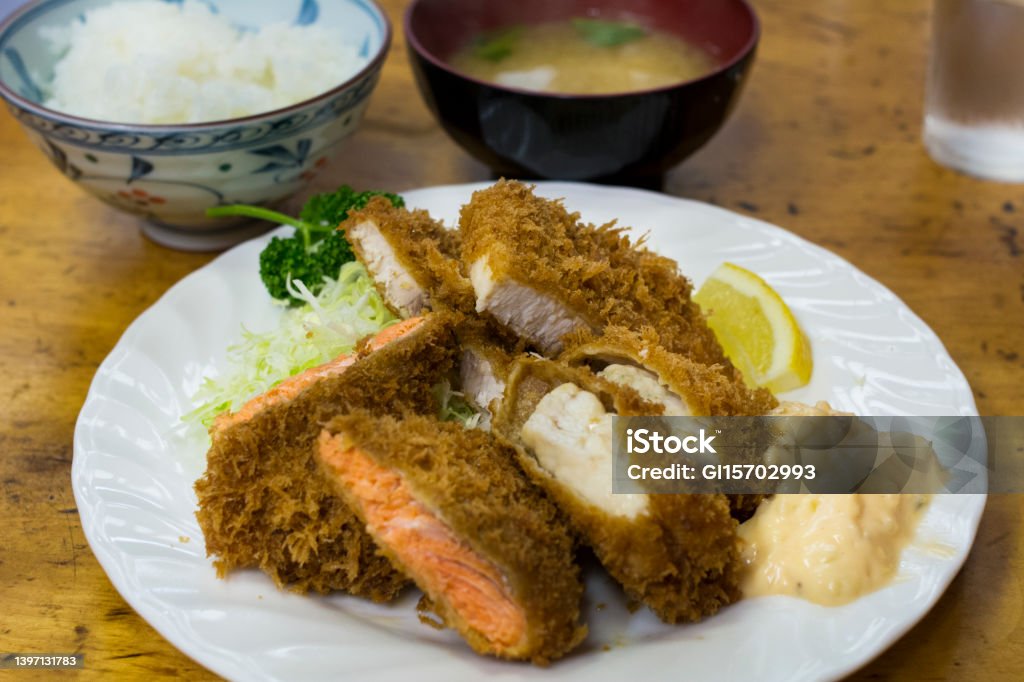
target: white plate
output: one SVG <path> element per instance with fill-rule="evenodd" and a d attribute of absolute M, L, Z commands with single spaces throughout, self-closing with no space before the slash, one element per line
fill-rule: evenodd
<path fill-rule="evenodd" d="M 697 625 L 664 626 L 644 610 L 630 616 L 620 595 L 597 570 L 588 575 L 588 618 L 593 633 L 580 651 L 546 670 L 474 656 L 451 632 L 437 632 L 416 622 L 411 593 L 394 605 L 378 606 L 351 597 L 304 597 L 277 591 L 263 574 L 251 571 L 216 580 L 194 514 L 197 502 L 191 486 L 204 470 L 204 444 L 183 434 L 179 422 L 202 375 L 216 367 L 244 324 L 255 331 L 272 327 L 278 314 L 257 279 L 262 238 L 237 247 L 175 285 L 132 324 L 98 371 L 78 420 L 74 445 L 73 484 L 84 531 L 96 556 L 123 597 L 169 641 L 200 663 L 228 678 L 254 680 L 477 680 L 484 676 L 504 680 L 689 679 L 821 680 L 837 678 L 869 661 L 919 620 L 937 600 L 968 555 L 984 505 L 984 495 L 945 495 L 935 499 L 903 559 L 895 583 L 844 607 L 826 608 L 783 597 L 744 601 Z M 815 369 L 813 383 L 788 397 L 800 400 L 828 399 L 838 407 L 863 414 L 976 415 L 970 387 L 933 332 L 892 293 L 836 256 L 774 226 L 699 203 L 642 191 L 560 183 L 541 183 L 540 194 L 563 198 L 588 221 L 603 222 L 617 217 L 650 232 L 650 247 L 679 261 L 682 270 L 700 283 L 722 260 L 735 262 L 762 274 L 789 303 L 813 342 Z M 476 186 L 435 187 L 406 193 L 409 205 L 425 208 L 451 225 Z"/>

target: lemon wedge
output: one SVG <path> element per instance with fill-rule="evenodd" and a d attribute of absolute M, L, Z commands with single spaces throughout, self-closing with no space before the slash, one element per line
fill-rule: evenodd
<path fill-rule="evenodd" d="M 755 273 L 731 263 L 723 263 L 702 286 L 694 298 L 707 316 L 708 322 L 729 358 L 743 374 L 748 384 L 767 388 L 773 392 L 783 392 L 804 386 L 809 382 L 813 367 L 810 344 L 791 311 L 777 292 Z"/>

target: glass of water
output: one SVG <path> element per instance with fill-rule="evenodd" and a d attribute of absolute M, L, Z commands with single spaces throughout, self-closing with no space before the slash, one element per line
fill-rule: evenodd
<path fill-rule="evenodd" d="M 1024 0 L 934 0 L 933 37 L 927 86 L 924 139 L 930 155 L 941 164 L 975 176 L 1009 182 L 1024 182 Z"/>

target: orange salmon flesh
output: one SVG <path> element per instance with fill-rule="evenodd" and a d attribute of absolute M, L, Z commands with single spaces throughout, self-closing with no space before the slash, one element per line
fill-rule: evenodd
<path fill-rule="evenodd" d="M 221 430 L 233 425 L 246 422 L 264 410 L 289 401 L 296 397 L 304 390 L 322 379 L 342 374 L 356 361 L 357 357 L 350 355 L 341 355 L 327 363 L 308 369 L 284 380 L 276 386 L 246 402 L 237 412 L 221 414 L 214 422 L 214 430 Z M 375 351 L 415 330 L 425 321 L 424 316 L 405 320 L 383 329 L 367 343 L 367 352 Z"/>
<path fill-rule="evenodd" d="M 391 550 L 421 589 L 434 599 L 445 601 L 469 627 L 481 634 L 501 652 L 520 644 L 526 636 L 526 615 L 509 595 L 501 571 L 458 539 L 447 525 L 415 498 L 401 475 L 380 465 L 356 447 L 346 447 L 342 437 L 322 431 L 318 444 L 320 457 L 361 510 L 369 532 L 380 544 Z"/>

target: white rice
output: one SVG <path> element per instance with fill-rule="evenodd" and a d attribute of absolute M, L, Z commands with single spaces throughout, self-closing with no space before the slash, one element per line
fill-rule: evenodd
<path fill-rule="evenodd" d="M 58 62 L 45 106 L 77 116 L 120 123 L 167 124 L 205 122 L 251 115 L 284 107 L 318 95 L 352 77 L 369 61 L 359 56 L 356 47 L 344 44 L 341 35 L 319 26 L 267 25 L 257 32 L 243 32 L 200 2 L 189 0 L 180 5 L 148 0 L 141 2 L 118 2 L 86 12 L 83 22 L 78 20 L 63 29 L 41 31 L 57 52 L 67 52 Z"/>

